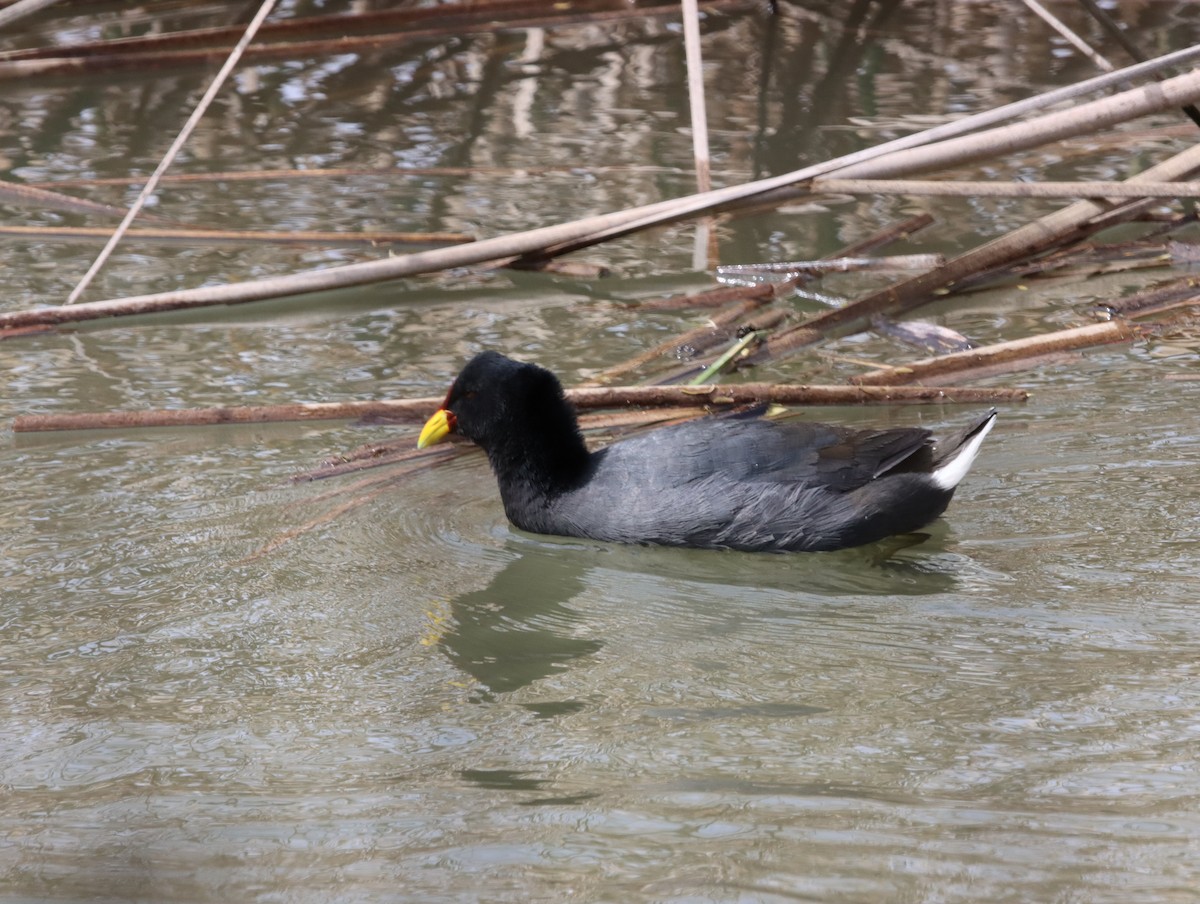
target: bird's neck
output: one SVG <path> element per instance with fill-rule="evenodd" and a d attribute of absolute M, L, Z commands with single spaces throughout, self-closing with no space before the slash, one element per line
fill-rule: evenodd
<path fill-rule="evenodd" d="M 514 431 L 501 442 L 492 445 L 486 450 L 503 492 L 507 484 L 513 491 L 536 496 L 554 496 L 578 486 L 586 476 L 590 455 L 573 417 L 549 424 L 543 420 L 536 425 Z"/>

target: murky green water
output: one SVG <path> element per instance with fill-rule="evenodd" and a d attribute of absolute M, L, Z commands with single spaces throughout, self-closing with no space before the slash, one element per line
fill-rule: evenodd
<path fill-rule="evenodd" d="M 1186 901 L 1200 888 L 1200 662 L 1196 387 L 1193 337 L 1094 350 L 1075 362 L 1001 380 L 1034 393 L 1003 416 L 933 540 L 883 561 L 876 550 L 782 557 L 619 547 L 522 535 L 508 528 L 483 458 L 472 455 L 395 483 L 332 518 L 336 507 L 371 490 L 288 481 L 327 457 L 416 429 L 322 424 L 4 436 L 0 609 L 0 896 L 10 900 L 279 901 Z M 573 166 L 541 175 L 380 176 L 163 187 L 155 212 L 198 224 L 261 229 L 466 229 L 486 236 L 685 193 L 691 180 L 678 29 L 660 19 L 428 40 L 368 55 L 260 66 L 220 102 L 178 171 L 347 166 Z M 292 301 L 19 339 L 0 345 L 6 384 L 0 415 L 436 395 L 471 352 L 490 346 L 555 367 L 571 383 L 694 324 L 694 312 L 639 314 L 619 302 L 708 284 L 690 269 L 692 231 L 678 226 L 586 252 L 619 275 L 589 282 L 531 274 L 457 274 Z M 760 9 L 712 19 L 705 25 L 717 178 L 723 183 L 789 169 L 892 136 L 910 115 L 976 111 L 1089 72 L 1022 11 L 1005 4 L 869 5 L 867 23 L 848 33 L 826 7 L 786 4 L 773 26 Z M 0 153 L 10 182 L 149 172 L 201 89 L 200 72 L 167 70 L 143 76 L 8 84 L 0 92 Z M 830 199 L 722 226 L 723 261 L 814 257 L 924 208 L 940 221 L 914 248 L 958 250 L 1052 208 L 1029 203 Z M 128 244 L 115 256 L 89 298 L 214 283 L 372 257 L 381 251 Z M 1076 323 L 1087 304 L 1173 274 L 1165 270 L 992 291 L 927 314 L 983 342 Z M 96 246 L 10 239 L 0 245 L 7 310 L 61 301 L 97 251 Z M 1057 145 L 962 175 L 1121 178 L 1130 167 L 1130 140 Z M 1117 5 L 1153 50 L 1195 41 L 1200 29 L 1189 4 Z M 831 409 L 807 415 L 864 424 L 961 424 L 973 408 Z M 772 364 L 759 379 L 837 380 L 859 369 L 839 359 L 813 356 Z M 875 337 L 855 337 L 830 347 L 840 356 L 889 360 L 911 354 Z M 6 223 L 51 225 L 95 221 L 3 204 Z M 1183 132 L 1136 139 L 1150 161 L 1194 140 Z M 61 32 L 44 18 L 11 39 L 29 45 Z M 70 19 L 72 33 L 87 34 L 103 8 Z M 119 204 L 133 193 L 109 186 L 86 196 Z M 254 558 L 264 546 L 308 523 L 312 529 Z"/>

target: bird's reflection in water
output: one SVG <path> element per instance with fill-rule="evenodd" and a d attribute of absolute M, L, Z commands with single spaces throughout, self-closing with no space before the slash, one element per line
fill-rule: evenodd
<path fill-rule="evenodd" d="M 453 663 L 476 679 L 484 689 L 481 699 L 492 700 L 494 694 L 514 692 L 563 669 L 576 660 L 594 654 L 604 646 L 600 641 L 574 636 L 580 617 L 566 605 L 585 588 L 583 560 L 560 549 L 527 546 L 493 578 L 486 588 L 461 595 L 450 603 L 453 626 L 442 635 L 441 646 Z M 578 710 L 582 704 L 573 700 L 523 704 L 540 715 L 549 716 Z"/>

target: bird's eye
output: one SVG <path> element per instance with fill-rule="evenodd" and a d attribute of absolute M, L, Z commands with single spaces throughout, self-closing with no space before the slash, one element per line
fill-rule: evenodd
<path fill-rule="evenodd" d="M 474 399 L 477 395 L 476 391 L 469 391 L 464 394 L 464 399 Z"/>

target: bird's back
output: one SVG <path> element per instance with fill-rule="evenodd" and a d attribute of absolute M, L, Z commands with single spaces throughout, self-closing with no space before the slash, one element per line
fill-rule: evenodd
<path fill-rule="evenodd" d="M 931 458 L 928 432 L 917 427 L 865 432 L 823 424 L 795 423 L 779 424 L 765 420 L 709 419 L 664 428 L 613 444 L 593 454 L 587 478 L 576 488 L 553 499 L 522 528 L 615 541 L 764 550 L 828 549 L 877 539 L 862 533 L 860 525 L 875 514 L 875 508 L 855 491 L 892 472 L 886 494 L 922 492 L 924 484 L 903 472 L 927 472 Z M 932 515 L 900 529 L 915 529 L 940 513 L 943 503 Z"/>
<path fill-rule="evenodd" d="M 855 489 L 892 470 L 928 470 L 932 463 L 930 433 L 922 428 L 901 428 L 885 430 L 857 430 L 827 424 L 800 422 L 779 423 L 763 419 L 713 419 L 693 421 L 663 428 L 609 445 L 593 456 L 592 479 L 600 482 L 635 480 L 643 486 L 677 487 L 719 475 L 738 481 L 761 481 L 822 487 L 843 492 Z"/>

